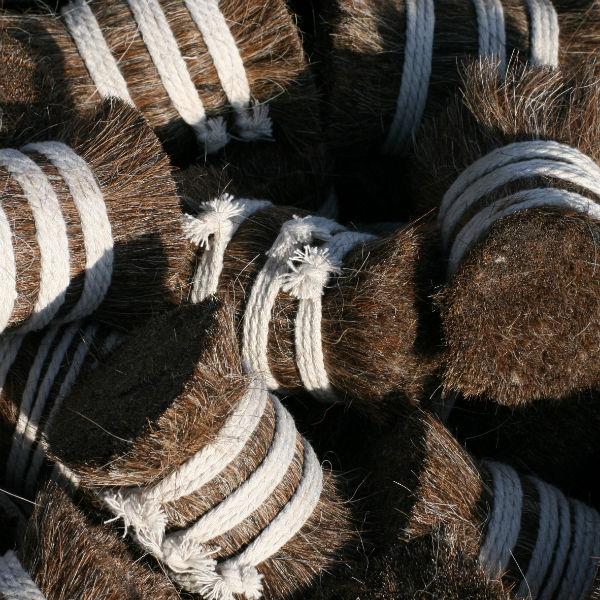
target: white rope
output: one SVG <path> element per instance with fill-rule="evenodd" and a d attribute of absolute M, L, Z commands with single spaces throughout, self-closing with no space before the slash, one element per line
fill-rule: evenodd
<path fill-rule="evenodd" d="M 2 301 L 0 303 L 0 333 L 5 330 L 10 320 L 17 297 L 16 274 L 16 264 L 13 246 L 12 231 L 6 214 L 0 202 L 0 297 Z"/>
<path fill-rule="evenodd" d="M 295 454 L 297 433 L 292 416 L 275 397 L 271 396 L 274 410 L 275 428 L 272 442 L 266 456 L 249 478 L 224 500 L 203 516 L 181 536 L 176 534 L 171 536 L 178 541 L 189 540 L 204 543 L 231 530 L 260 508 L 282 481 L 289 469 Z"/>
<path fill-rule="evenodd" d="M 19 335 L 15 335 L 5 336 L 0 342 L 0 393 L 2 393 L 6 380 L 6 378 L 13 364 L 25 336 Z"/>
<path fill-rule="evenodd" d="M 62 17 L 68 31 L 73 39 L 101 98 L 116 97 L 121 99 L 130 105 L 134 105 L 125 80 L 119 69 L 117 61 L 108 47 L 104 37 L 96 19 L 86 0 L 74 0 L 61 9 Z"/>
<path fill-rule="evenodd" d="M 202 35 L 228 101 L 234 109 L 236 114 L 236 122 L 240 137 L 245 140 L 268 139 L 272 138 L 272 123 L 268 113 L 268 105 L 252 104 L 251 92 L 243 62 L 235 40 L 223 15 L 219 8 L 219 0 L 185 0 L 185 4 L 195 23 Z"/>
<path fill-rule="evenodd" d="M 63 402 L 70 392 L 77 379 L 97 330 L 97 326 L 92 324 L 81 332 L 81 338 L 71 359 L 68 363 L 68 367 L 57 393 L 51 400 L 50 409 L 41 429 L 41 436 L 33 451 L 25 481 L 25 491 L 30 494 L 34 491 L 41 467 L 46 456 L 48 445 L 46 437 Z M 51 371 L 49 366 L 48 372 L 52 379 L 52 385 L 58 373 L 57 368 Z M 65 365 L 65 351 L 59 359 L 59 368 Z M 56 351 L 52 361 L 56 361 Z M 78 331 L 80 326 L 78 322 L 76 326 Z M 57 346 L 57 353 L 62 349 Z M 68 345 L 62 347 L 68 349 Z M 69 336 L 67 331 L 65 337 Z"/>
<path fill-rule="evenodd" d="M 209 586 L 203 586 L 201 593 L 219 600 L 233 600 L 234 594 L 241 594 L 250 599 L 261 598 L 261 577 L 255 568 L 277 552 L 300 531 L 317 507 L 323 488 L 323 474 L 321 466 L 311 446 L 305 441 L 304 446 L 304 462 L 302 478 L 293 496 L 262 533 L 239 554 L 223 562 L 216 568 L 221 579 Z"/>
<path fill-rule="evenodd" d="M 201 204 L 198 216 L 184 215 L 183 231 L 189 241 L 205 249 L 196 268 L 192 284 L 191 299 L 192 303 L 198 303 L 217 292 L 219 278 L 222 271 L 225 251 L 231 239 L 243 222 L 249 217 L 258 211 L 272 205 L 269 201 L 245 199 L 235 199 L 231 194 L 223 194 L 218 198 Z"/>
<path fill-rule="evenodd" d="M 398 154 L 405 150 L 411 141 L 412 135 L 420 123 L 427 99 L 431 70 L 435 21 L 434 4 L 433 0 L 406 0 L 406 21 L 404 57 L 400 88 L 394 116 L 385 142 L 383 146 L 383 151 L 388 154 Z"/>
<path fill-rule="evenodd" d="M 535 188 L 537 189 L 524 190 L 503 198 L 485 208 L 470 220 L 456 237 L 454 241 L 448 262 L 448 270 L 451 275 L 456 271 L 462 258 L 467 250 L 488 231 L 493 223 L 513 213 L 535 208 L 558 208 L 574 211 L 594 219 L 600 219 L 600 205 L 589 199 L 576 193 L 561 189 L 553 188 Z"/>
<path fill-rule="evenodd" d="M 550 600 L 555 598 L 556 590 L 561 580 L 566 562 L 568 557 L 571 538 L 571 515 L 569 501 L 560 490 L 553 488 L 557 500 L 559 511 L 559 529 L 558 538 L 554 550 L 552 563 L 544 585 L 539 594 L 539 600 Z"/>
<path fill-rule="evenodd" d="M 5 167 L 22 189 L 33 215 L 40 254 L 40 279 L 38 296 L 32 314 L 28 320 L 20 329 L 21 333 L 42 328 L 50 322 L 64 301 L 66 292 L 70 281 L 70 261 L 66 226 L 58 199 L 51 184 L 44 172 L 32 159 L 16 149 L 0 149 L 0 165 Z"/>
<path fill-rule="evenodd" d="M 587 596 L 598 568 L 598 558 L 600 554 L 600 517 L 595 510 L 576 500 L 571 500 L 571 504 L 574 521 L 568 563 L 563 574 L 558 596 L 559 600 L 579 600 Z"/>
<path fill-rule="evenodd" d="M 86 267 L 83 291 L 76 305 L 64 319 L 66 321 L 79 319 L 93 313 L 102 302 L 111 284 L 114 255 L 114 244 L 111 227 L 104 200 L 103 194 L 89 165 L 68 146 L 59 142 L 42 142 L 26 145 L 23 150 L 35 151 L 47 157 L 57 169 L 68 187 L 79 214 L 86 254 Z"/>
<path fill-rule="evenodd" d="M 473 163 L 459 175 L 443 197 L 438 216 L 438 220 L 444 244 L 448 246 L 452 234 L 469 210 L 484 197 L 512 181 L 541 176 L 555 178 L 578 186 L 600 196 L 600 168 L 588 157 L 576 149 L 553 141 L 516 142 L 494 150 Z M 557 206 L 582 213 L 593 218 L 600 218 L 600 208 L 596 203 L 577 194 L 565 190 L 549 191 L 555 188 L 547 188 L 521 191 L 496 201 L 479 211 L 454 239 L 450 254 L 449 269 L 451 273 L 456 269 L 459 261 L 472 244 L 476 242 L 500 216 L 533 207 L 546 206 Z M 548 202 L 543 203 L 543 191 L 547 191 Z"/>
<path fill-rule="evenodd" d="M 304 441 L 304 465 L 301 480 L 293 495 L 277 515 L 249 545 L 239 554 L 220 562 L 212 558 L 213 552 L 202 543 L 230 530 L 262 506 L 285 476 L 294 457 L 297 435 L 292 418 L 282 405 L 261 386 L 251 385 L 214 440 L 176 470 L 152 487 L 144 489 L 130 488 L 102 492 L 101 497 L 116 519 L 123 519 L 126 529 L 133 528 L 136 541 L 148 552 L 163 562 L 170 572 L 171 577 L 185 589 L 213 600 L 233 600 L 236 593 L 253 600 L 262 596 L 262 577 L 255 567 L 274 554 L 302 528 L 316 507 L 322 491 L 322 469 L 310 445 Z M 240 453 L 256 429 L 269 401 L 273 404 L 276 426 L 267 456 L 250 477 L 227 498 L 210 510 L 193 525 L 187 529 L 166 535 L 167 518 L 162 507 L 166 503 L 195 492 L 219 475 Z"/>
<path fill-rule="evenodd" d="M 6 468 L 6 479 L 9 484 L 16 488 L 17 487 L 19 471 L 22 467 L 21 462 L 21 447 L 25 442 L 24 437 L 24 433 L 28 425 L 30 413 L 33 407 L 37 385 L 41 375 L 44 364 L 59 328 L 56 326 L 49 329 L 41 340 L 36 355 L 30 368 L 23 392 L 19 409 L 19 415 L 16 423 Z"/>
<path fill-rule="evenodd" d="M 296 361 L 303 384 L 306 390 L 320 400 L 332 402 L 336 400 L 335 394 L 331 387 L 325 365 L 322 342 L 322 296 L 331 274 L 341 274 L 341 265 L 346 254 L 359 244 L 375 239 L 373 235 L 349 231 L 343 231 L 334 236 L 321 247 L 305 246 L 303 250 L 297 250 L 288 261 L 290 271 L 284 277 L 283 290 L 299 299 L 295 325 L 295 337 Z"/>
<path fill-rule="evenodd" d="M 493 479 L 493 509 L 488 523 L 486 537 L 479 552 L 479 561 L 489 578 L 495 578 L 501 576 L 505 571 L 514 548 L 518 539 L 521 523 L 522 505 L 523 499 L 522 488 L 518 474 L 510 466 L 499 463 L 486 461 L 485 465 Z"/>
<path fill-rule="evenodd" d="M 13 438 L 9 460 L 12 465 L 13 488 L 18 489 L 24 489 L 24 479 L 32 446 L 36 442 L 40 420 L 47 403 L 57 375 L 80 324 L 76 322 L 71 324 L 61 332 L 62 336 L 53 351 L 42 379 L 39 381 L 43 365 L 46 361 L 50 345 L 46 345 L 43 340 L 27 380 L 21 403 L 19 417 Z M 54 340 L 59 330 L 59 326 L 55 326 L 50 330 L 48 339 Z M 43 360 L 38 361 L 38 356 L 43 356 Z"/>
<path fill-rule="evenodd" d="M 535 487 L 538 495 L 539 509 L 539 515 L 537 537 L 530 559 L 526 573 L 516 593 L 516 597 L 529 598 L 527 597 L 537 598 L 551 563 L 554 549 L 558 539 L 560 522 L 557 489 L 534 477 L 527 478 Z"/>
<path fill-rule="evenodd" d="M 533 66 L 549 66 L 554 68 L 558 66 L 559 48 L 560 44 L 559 35 L 560 34 L 557 14 L 555 8 L 550 0 L 525 0 L 528 9 L 530 21 L 530 60 Z"/>
<path fill-rule="evenodd" d="M 127 0 L 138 27 L 165 89 L 174 107 L 182 118 L 195 132 L 198 139 L 206 145 L 207 152 L 216 152 L 226 144 L 228 139 L 223 118 L 207 119 L 205 110 L 168 22 L 158 0 Z"/>
<path fill-rule="evenodd" d="M 505 23 L 503 7 L 501 0 L 472 0 L 476 12 L 479 38 L 479 47 L 478 51 L 480 57 L 485 57 L 498 62 L 499 70 L 501 74 L 505 72 L 506 68 L 506 42 Z"/>
<path fill-rule="evenodd" d="M 45 600 L 45 596 L 40 591 L 27 572 L 23 567 L 13 551 L 9 551 L 0 557 L 0 595 L 10 600 Z"/>
<path fill-rule="evenodd" d="M 277 238 L 268 252 L 266 262 L 254 281 L 244 313 L 242 351 L 242 360 L 244 368 L 249 374 L 257 374 L 265 380 L 268 389 L 275 390 L 280 386 L 270 370 L 268 360 L 268 343 L 269 325 L 274 304 L 283 282 L 283 277 L 289 268 L 288 260 L 298 248 L 317 239 L 325 241 L 343 228 L 333 221 L 322 217 L 310 216 L 302 218 L 295 217 L 284 223 Z"/>

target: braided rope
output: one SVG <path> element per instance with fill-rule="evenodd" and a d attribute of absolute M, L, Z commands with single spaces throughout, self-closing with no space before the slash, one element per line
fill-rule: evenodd
<path fill-rule="evenodd" d="M 427 98 L 431 71 L 435 17 L 434 4 L 433 0 L 406 0 L 406 23 L 404 57 L 400 88 L 394 116 L 386 139 L 383 146 L 383 151 L 388 154 L 399 154 L 405 150 L 411 141 L 411 137 L 421 121 Z"/>
<path fill-rule="evenodd" d="M 530 60 L 533 66 L 549 66 L 554 68 L 558 67 L 559 47 L 560 47 L 558 18 L 555 8 L 550 0 L 525 0 L 529 14 L 531 31 L 530 36 Z"/>
<path fill-rule="evenodd" d="M 555 178 L 584 188 L 600 197 L 600 168 L 588 157 L 576 149 L 553 141 L 531 141 L 514 143 L 494 150 L 474 162 L 460 174 L 444 195 L 440 207 L 438 220 L 444 244 L 448 247 L 452 235 L 466 214 L 484 197 L 512 181 L 541 176 Z M 551 187 L 519 191 L 494 202 L 478 211 L 454 238 L 450 251 L 449 273 L 455 272 L 461 259 L 474 243 L 480 239 L 494 222 L 512 213 L 537 207 L 557 207 L 575 211 L 594 219 L 600 219 L 600 206 L 592 200 L 570 191 Z"/>
<path fill-rule="evenodd" d="M 134 105 L 125 80 L 119 69 L 117 61 L 109 49 L 98 23 L 86 0 L 73 0 L 61 10 L 62 17 L 68 31 L 73 39 L 98 92 L 102 98 L 116 97 L 121 99 L 130 105 Z"/>
<path fill-rule="evenodd" d="M 486 537 L 479 552 L 479 561 L 489 578 L 494 578 L 501 576 L 505 571 L 514 548 L 517 542 L 520 529 L 523 497 L 522 488 L 518 474 L 510 466 L 499 463 L 486 461 L 485 466 L 492 476 L 493 480 L 493 509 L 488 523 Z"/>
<path fill-rule="evenodd" d="M 40 142 L 26 145 L 23 149 L 37 152 L 47 157 L 56 168 L 68 187 L 79 214 L 86 254 L 86 270 L 83 291 L 76 305 L 63 320 L 67 321 L 79 319 L 93 313 L 102 302 L 111 284 L 114 258 L 114 244 L 111 226 L 107 212 L 103 194 L 89 165 L 67 145 L 59 142 Z"/>
<path fill-rule="evenodd" d="M 316 508 L 322 492 L 323 478 L 321 467 L 310 445 L 304 441 L 304 468 L 299 484 L 291 498 L 269 524 L 239 553 L 222 561 L 212 559 L 213 551 L 205 545 L 210 539 L 229 531 L 262 506 L 285 476 L 294 457 L 297 435 L 292 418 L 282 405 L 261 386 L 251 385 L 213 441 L 176 470 L 155 485 L 146 489 L 128 488 L 102 492 L 101 497 L 116 519 L 123 519 L 126 528 L 133 527 L 135 539 L 141 547 L 164 563 L 173 579 L 186 590 L 216 600 L 232 600 L 236 593 L 253 600 L 262 596 L 262 578 L 256 567 L 278 552 L 303 526 Z M 252 436 L 269 403 L 273 406 L 276 425 L 270 448 L 265 458 L 248 479 L 219 504 L 211 509 L 190 527 L 170 534 L 166 533 L 167 519 L 162 507 L 167 503 L 196 491 L 217 477 L 241 452 Z"/>
<path fill-rule="evenodd" d="M 321 247 L 306 246 L 302 251 L 298 250 L 289 260 L 290 271 L 284 277 L 283 290 L 290 293 L 299 300 L 295 324 L 296 363 L 305 389 L 322 401 L 335 401 L 335 395 L 330 384 L 324 360 L 322 341 L 322 296 L 331 274 L 340 273 L 342 262 L 347 253 L 360 244 L 375 239 L 373 235 L 349 231 L 342 231 L 334 236 Z"/>
<path fill-rule="evenodd" d="M 223 118 L 207 120 L 204 106 L 200 98 L 166 17 L 158 0 L 127 0 L 129 6 L 165 89 L 174 107 L 182 118 L 194 131 L 198 139 L 205 144 L 208 152 L 216 152 L 226 144 L 228 139 Z"/>
<path fill-rule="evenodd" d="M 267 254 L 268 258 L 255 280 L 250 293 L 243 319 L 242 361 L 246 372 L 263 377 L 269 390 L 279 389 L 279 384 L 271 372 L 268 361 L 268 343 L 269 325 L 276 298 L 284 282 L 283 277 L 288 271 L 288 260 L 296 250 L 315 239 L 325 240 L 343 228 L 333 221 L 322 217 L 311 216 L 302 218 L 295 217 L 283 224 L 278 236 Z"/>
<path fill-rule="evenodd" d="M 268 105 L 252 104 L 251 91 L 242 59 L 235 40 L 219 7 L 219 0 L 185 0 L 185 4 L 195 23 L 202 35 L 228 101 L 234 109 L 240 137 L 245 140 L 268 139 L 272 138 L 272 122 L 268 116 Z"/>
<path fill-rule="evenodd" d="M 64 302 L 66 291 L 70 281 L 70 259 L 66 226 L 57 196 L 49 180 L 43 171 L 30 157 L 15 149 L 0 149 L 0 165 L 6 168 L 22 189 L 32 213 L 35 222 L 36 238 L 40 253 L 40 279 L 38 296 L 32 313 L 27 323 L 20 328 L 21 333 L 42 328 L 50 322 Z M 16 282 L 6 279 L 7 304 L 17 296 L 8 288 Z M 8 278 L 16 277 L 16 272 L 9 266 Z M 10 254 L 15 251 L 6 246 L 6 251 Z"/>
<path fill-rule="evenodd" d="M 217 292 L 219 279 L 223 268 L 224 257 L 227 246 L 239 227 L 245 220 L 258 211 L 272 205 L 269 201 L 245 199 L 236 199 L 229 194 L 223 194 L 218 198 L 201 204 L 198 216 L 184 215 L 183 231 L 185 235 L 191 242 L 205 249 L 195 271 L 192 283 L 191 299 L 192 303 L 198 303 Z"/>
<path fill-rule="evenodd" d="M 498 62 L 499 70 L 501 74 L 505 72 L 506 66 L 506 40 L 505 23 L 503 7 L 501 0 L 473 0 L 473 4 L 476 12 L 479 36 L 479 56 L 489 58 Z"/>

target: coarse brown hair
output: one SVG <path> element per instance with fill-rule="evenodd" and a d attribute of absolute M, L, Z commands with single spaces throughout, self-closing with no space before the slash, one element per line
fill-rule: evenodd
<path fill-rule="evenodd" d="M 77 379 L 85 377 L 85 373 L 90 370 L 117 345 L 123 336 L 116 330 L 87 321 L 55 326 L 21 336 L 16 354 L 12 358 L 9 351 L 3 354 L 3 368 L 6 373 L 0 393 L 0 481 L 21 497 L 33 500 L 37 489 L 51 476 L 54 465 L 45 457 L 45 435 L 68 389 Z M 17 424 L 24 416 L 27 420 L 27 429 L 17 428 Z M 32 425 L 36 426 L 35 439 L 31 439 Z M 27 511 L 31 506 L 26 503 L 22 507 Z M 10 456 L 17 447 L 19 452 Z"/>
<path fill-rule="evenodd" d="M 180 231 L 180 207 L 168 159 L 162 150 L 158 140 L 139 113 L 117 101 L 107 101 L 85 119 L 61 122 L 51 129 L 38 132 L 30 141 L 59 141 L 67 145 L 88 164 L 102 193 L 112 234 L 114 249 L 111 285 L 97 312 L 97 318 L 120 327 L 130 326 L 132 320 L 147 316 L 167 303 L 178 302 L 186 293 L 189 259 Z M 15 330 L 27 323 L 34 310 L 40 287 L 41 255 L 33 213 L 26 194 L 7 167 L 0 167 L 0 185 L 2 189 L 2 207 L 11 227 L 16 267 L 16 300 L 6 331 Z M 56 316 L 57 320 L 65 317 L 76 304 L 81 295 L 86 277 L 94 277 L 95 266 L 86 272 L 86 249 L 80 216 L 70 189 L 56 167 L 42 154 L 30 149 L 24 151 L 41 169 L 48 178 L 57 197 L 66 226 L 69 255 L 70 281 L 64 302 Z"/>
<path fill-rule="evenodd" d="M 384 425 L 367 423 L 351 413 L 326 418 L 322 428 L 335 459 L 351 478 L 350 487 L 356 485 L 354 509 L 363 519 L 361 540 L 347 561 L 330 576 L 323 579 L 311 598 L 355 598 L 357 593 L 370 600 L 388 598 L 393 591 L 401 598 L 413 598 L 409 591 L 449 588 L 450 597 L 508 598 L 520 583 L 525 574 L 537 540 L 541 512 L 539 494 L 528 477 L 517 474 L 523 491 L 520 529 L 511 560 L 502 576 L 489 578 L 479 560 L 480 551 L 488 533 L 496 492 L 487 463 L 476 460 L 466 451 L 437 418 L 417 407 L 405 406 L 396 422 Z M 331 428 L 338 431 L 331 437 Z M 338 420 L 344 422 L 336 428 Z"/>
<path fill-rule="evenodd" d="M 277 176 L 276 185 L 290 171 L 290 181 L 284 186 L 294 197 L 294 203 L 314 208 L 321 199 L 319 189 L 325 190 L 328 171 L 321 131 L 318 97 L 293 17 L 283 0 L 251 1 L 223 0 L 218 4 L 240 52 L 253 100 L 267 106 L 273 126 L 273 140 L 257 140 L 250 143 L 236 141 L 235 129 L 232 130 L 232 141 L 214 160 L 224 166 L 229 164 L 253 177 L 261 177 L 266 186 Z M 1 93 L 4 120 L 0 135 L 9 136 L 27 127 L 32 120 L 49 123 L 65 110 L 84 112 L 94 107 L 100 99 L 98 92 L 73 39 L 59 17 L 48 15 L 14 15 L 7 13 L 0 17 Z M 124 0 L 103 0 L 88 3 L 98 22 L 110 51 L 117 60 L 133 101 L 155 131 L 171 157 L 180 165 L 189 165 L 198 157 L 203 161 L 206 149 L 198 147 L 193 131 L 182 119 L 172 104 L 128 6 Z M 182 0 L 159 0 L 209 118 L 220 116 L 231 124 L 234 118 L 205 42 Z M 306 195 L 297 193 L 299 183 L 304 188 Z"/>
<path fill-rule="evenodd" d="M 332 276 L 323 294 L 322 329 L 324 360 L 329 379 L 340 400 L 351 402 L 375 418 L 385 418 L 385 405 L 392 406 L 401 398 L 420 399 L 428 388 L 436 363 L 436 328 L 427 299 L 437 281 L 437 239 L 429 226 L 417 222 L 409 226 L 401 227 L 389 236 L 356 246 L 344 259 L 341 274 Z M 274 242 L 284 222 L 307 213 L 286 207 L 271 206 L 257 212 L 243 222 L 226 248 L 218 293 L 235 306 L 237 321 L 241 322 L 254 279 L 266 260 L 266 253 Z M 294 324 L 298 301 L 291 295 L 281 290 L 273 308 L 269 334 L 268 351 L 271 370 L 284 389 L 298 393 L 304 388 L 295 359 Z M 222 190 L 217 173 L 207 170 L 191 169 L 178 174 L 179 191 L 191 206 L 218 197 Z M 246 182 L 237 180 L 227 189 L 235 196 L 248 197 Z"/>
<path fill-rule="evenodd" d="M 226 324 L 224 312 L 216 312 L 213 306 L 191 305 L 154 319 L 127 339 L 110 357 L 84 379 L 65 402 L 49 436 L 50 449 L 56 458 L 65 462 L 80 476 L 83 487 L 90 489 L 108 486 L 149 485 L 169 474 L 213 439 L 248 387 L 249 379 L 242 375 L 231 314 Z M 272 557 L 257 567 L 264 578 L 265 598 L 286 596 L 306 586 L 324 569 L 330 567 L 351 535 L 347 510 L 339 494 L 335 476 L 325 467 L 324 487 L 317 506 L 301 530 Z M 272 404 L 242 451 L 219 475 L 200 490 L 165 506 L 170 528 L 186 527 L 223 500 L 249 476 L 263 460 L 271 443 L 275 424 Z M 228 558 L 258 535 L 283 507 L 298 486 L 303 468 L 303 444 L 298 436 L 294 459 L 285 477 L 262 507 L 228 532 L 210 541 L 216 559 Z M 217 337 L 215 319 L 220 319 Z"/>
<path fill-rule="evenodd" d="M 84 511 L 80 499 L 71 499 L 55 484 L 50 483 L 42 489 L 36 497 L 35 509 L 27 525 L 24 538 L 17 554 L 47 600 L 96 600 L 100 598 L 111 600 L 139 599 L 176 600 L 181 596 L 167 578 L 158 570 L 153 569 L 131 550 L 118 533 L 104 526 Z"/>
<path fill-rule="evenodd" d="M 562 398 L 583 389 L 596 387 L 600 381 L 600 279 L 596 267 L 598 225 L 593 219 L 573 210 L 550 208 L 536 208 L 514 213 L 495 222 L 481 239 L 469 249 L 439 295 L 445 350 L 444 390 L 459 391 L 468 397 L 486 396 L 512 406 L 543 398 Z M 478 63 L 466 71 L 463 94 L 452 101 L 441 117 L 424 129 L 418 143 L 414 167 L 413 187 L 422 212 L 439 206 L 446 191 L 466 167 L 493 150 L 514 142 L 549 139 L 575 148 L 599 163 L 600 118 L 597 81 L 586 72 L 571 75 L 543 70 L 510 69 L 505 80 L 500 82 L 492 65 Z M 501 187 L 484 197 L 463 218 L 461 226 L 485 205 L 514 192 L 538 187 L 567 189 L 599 201 L 589 192 L 551 176 L 521 179 Z"/>
<path fill-rule="evenodd" d="M 381 147 L 395 111 L 404 60 L 406 5 L 405 0 L 337 0 L 333 16 L 332 50 L 330 64 L 330 94 L 328 98 L 328 136 L 334 148 L 360 155 L 367 155 Z M 473 3 L 460 0 L 440 0 L 435 2 L 435 24 L 432 68 L 425 115 L 430 118 L 442 111 L 450 95 L 458 90 L 461 82 L 461 64 L 479 55 L 479 38 L 476 13 Z M 564 7 L 557 8 L 560 33 L 559 64 L 568 70 L 596 53 L 600 9 L 594 2 L 568 10 Z M 525 3 L 521 0 L 502 0 L 506 32 L 506 55 L 509 59 L 517 53 L 520 60 L 528 61 L 530 44 L 530 20 Z"/>

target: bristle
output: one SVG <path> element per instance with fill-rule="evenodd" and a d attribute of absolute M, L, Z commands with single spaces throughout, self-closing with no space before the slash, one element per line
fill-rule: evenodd
<path fill-rule="evenodd" d="M 251 598 L 260 574 L 265 594 L 289 595 L 307 586 L 321 569 L 332 563 L 350 535 L 347 512 L 339 496 L 335 476 L 327 470 L 320 476 L 322 483 L 313 511 L 305 488 L 311 489 L 308 468 L 323 470 L 307 443 L 295 433 L 289 467 L 266 500 L 242 521 L 201 543 L 204 558 L 196 565 L 196 558 L 180 573 L 188 554 L 174 553 L 164 528 L 181 530 L 194 524 L 211 509 L 216 510 L 264 461 L 273 443 L 279 411 L 274 400 L 267 403 L 264 412 L 241 408 L 251 395 L 266 393 L 258 380 L 250 383 L 242 375 L 232 320 L 208 305 L 191 306 L 156 319 L 130 337 L 74 390 L 63 406 L 50 435 L 49 444 L 54 457 L 63 461 L 80 476 L 82 488 L 96 493 L 118 522 L 122 520 L 141 548 L 157 557 L 185 590 L 210 592 L 221 599 L 219 588 L 238 590 L 234 567 L 257 568 L 244 571 L 242 589 Z M 278 515 L 299 515 L 302 507 L 311 509 L 299 531 L 292 518 L 282 544 L 255 563 L 237 565 L 233 559 L 252 541 L 258 550 L 267 543 L 266 533 Z M 228 448 L 237 440 L 251 416 L 258 423 L 238 450 L 227 451 L 227 461 L 218 476 L 199 483 L 184 480 L 197 472 L 193 466 L 227 440 Z M 166 478 L 177 482 L 177 492 L 160 506 L 153 503 L 153 484 L 170 491 Z M 227 429 L 233 427 L 231 419 L 241 420 L 235 435 Z M 147 487 L 149 496 L 139 496 Z"/>
<path fill-rule="evenodd" d="M 439 297 L 446 346 L 447 366 L 444 378 L 445 391 L 460 391 L 470 397 L 486 395 L 506 404 L 520 404 L 543 398 L 560 398 L 598 384 L 599 292 L 600 281 L 595 271 L 596 237 L 594 225 L 600 213 L 595 187 L 596 177 L 579 174 L 597 172 L 599 123 L 597 104 L 597 86 L 587 73 L 567 74 L 512 68 L 501 83 L 490 65 L 473 66 L 466 75 L 464 96 L 453 101 L 444 115 L 424 131 L 417 149 L 418 172 L 414 179 L 423 211 L 441 205 L 440 224 L 449 233 L 447 249 L 453 271 L 448 274 L 448 284 Z M 444 194 L 451 198 L 463 182 L 458 179 L 472 164 L 515 154 L 514 165 L 508 164 L 491 189 L 485 188 L 457 223 L 451 220 L 448 204 L 442 205 Z M 539 147 L 547 175 L 538 170 L 506 178 L 509 170 L 537 164 L 537 156 L 517 158 L 529 148 L 536 154 Z M 473 222 L 488 210 L 489 226 L 465 249 L 462 242 Z M 568 157 L 566 171 L 577 170 L 577 178 L 562 173 L 562 156 Z M 485 180 L 492 182 L 493 172 Z"/>
<path fill-rule="evenodd" d="M 14 134 L 21 123 L 19 108 L 32 101 L 29 119 L 35 116 L 45 122 L 52 122 L 64 107 L 83 113 L 104 98 L 116 97 L 139 109 L 171 155 L 181 164 L 189 165 L 195 158 L 218 152 L 232 140 L 253 141 L 252 148 L 278 162 L 278 154 L 259 148 L 274 139 L 289 149 L 285 162 L 306 173 L 323 161 L 316 90 L 309 74 L 298 31 L 284 1 L 246 2 L 242 5 L 235 1 L 203 2 L 168 0 L 145 2 L 118 0 L 88 2 L 73 0 L 62 7 L 59 17 L 44 15 L 21 16 L 1 15 L 0 30 L 3 38 L 1 79 L 6 81 L 3 91 L 7 113 L 3 125 L 7 136 Z M 267 181 L 274 167 L 254 158 L 248 148 L 235 149 L 246 144 L 233 143 L 226 157 L 240 168 L 246 167 L 234 157 L 240 152 Z"/>
<path fill-rule="evenodd" d="M 392 235 L 380 239 L 350 231 L 328 220 L 281 208 L 266 206 L 237 223 L 225 246 L 219 241 L 222 264 L 210 288 L 235 309 L 240 325 L 240 345 L 248 359 L 247 367 L 265 372 L 264 349 L 258 341 L 268 326 L 267 353 L 270 386 L 296 392 L 307 388 L 306 378 L 297 365 L 302 360 L 299 335 L 302 306 L 297 299 L 318 298 L 321 303 L 315 318 L 321 320 L 322 350 L 313 343 L 306 356 L 317 371 L 326 372 L 333 391 L 339 400 L 352 403 L 376 419 L 386 418 L 386 401 L 393 410 L 393 401 L 418 400 L 435 368 L 436 350 L 431 316 L 427 309 L 426 298 L 436 279 L 433 261 L 437 246 L 430 229 L 419 224 L 399 229 Z M 210 188 L 219 189 L 209 173 L 202 179 L 194 171 L 181 174 L 180 186 L 185 196 L 200 208 L 194 224 L 194 235 L 202 243 L 216 216 L 212 207 L 201 206 L 203 199 L 215 197 Z M 213 271 L 214 256 L 199 248 L 198 276 L 208 277 Z M 273 306 L 268 306 L 267 296 L 254 285 L 277 290 Z M 327 266 L 330 243 L 336 254 L 336 264 Z M 205 225 L 210 219 L 211 224 L 205 232 Z"/>
<path fill-rule="evenodd" d="M 67 598 L 121 600 L 125 598 L 172 600 L 180 597 L 174 586 L 163 575 L 136 557 L 117 533 L 91 519 L 78 504 L 67 497 L 65 493 L 55 486 L 49 485 L 36 497 L 36 507 L 27 527 L 24 544 L 20 554 L 23 563 L 47 599 Z"/>

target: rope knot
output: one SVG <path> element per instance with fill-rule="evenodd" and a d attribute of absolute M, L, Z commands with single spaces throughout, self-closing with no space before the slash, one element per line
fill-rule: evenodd
<path fill-rule="evenodd" d="M 222 117 L 214 117 L 216 118 L 207 119 L 204 124 L 204 133 L 200 136 L 205 145 L 206 151 L 208 154 L 217 152 L 225 146 L 229 141 L 229 135 L 227 132 L 225 121 Z"/>
<path fill-rule="evenodd" d="M 201 204 L 202 213 L 195 216 L 184 214 L 183 217 L 184 222 L 182 226 L 185 237 L 194 244 L 207 250 L 210 250 L 210 236 L 231 232 L 234 219 L 242 214 L 243 210 L 243 206 L 241 202 L 236 201 L 232 195 L 225 193 L 219 197 Z"/>
<path fill-rule="evenodd" d="M 210 556 L 215 553 L 208 550 L 196 540 L 187 538 L 179 539 L 166 538 L 162 545 L 162 559 L 169 569 L 175 574 L 174 578 L 182 583 L 184 579 L 189 586 L 192 581 L 196 587 L 208 585 L 215 581 L 217 561 Z"/>
<path fill-rule="evenodd" d="M 250 565 L 243 565 L 234 564 L 230 565 L 225 565 L 218 569 L 220 577 L 220 582 L 206 595 L 209 600 L 229 600 L 234 598 L 234 595 L 242 595 L 249 600 L 259 600 L 262 596 L 262 580 L 263 576 L 259 574 L 256 568 Z"/>
<path fill-rule="evenodd" d="M 240 137 L 244 140 L 272 140 L 273 136 L 272 129 L 273 125 L 269 113 L 269 109 L 267 104 L 261 104 L 255 101 L 250 106 L 240 110 L 236 119 Z"/>
<path fill-rule="evenodd" d="M 339 266 L 333 263 L 329 255 L 329 249 L 306 245 L 302 250 L 297 249 L 288 261 L 288 265 L 291 271 L 283 275 L 283 284 L 282 289 L 299 299 L 315 299 L 321 296 L 330 274 L 338 274 L 342 271 Z"/>
<path fill-rule="evenodd" d="M 280 260 L 288 260 L 290 251 L 300 244 L 308 244 L 314 239 L 326 241 L 330 239 L 332 230 L 336 227 L 340 227 L 334 222 L 326 218 L 313 216 L 299 217 L 295 214 L 292 219 L 285 222 L 281 227 L 279 235 L 267 253 L 267 256 Z"/>

